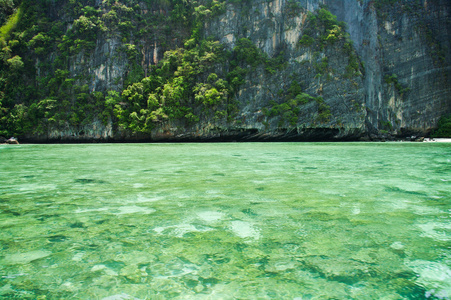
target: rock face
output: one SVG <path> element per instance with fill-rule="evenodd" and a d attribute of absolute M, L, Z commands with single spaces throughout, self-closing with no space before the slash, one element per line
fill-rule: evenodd
<path fill-rule="evenodd" d="M 364 81 L 363 69 L 351 76 L 345 76 L 350 60 L 350 55 L 343 49 L 344 41 L 327 44 L 322 50 L 315 47 L 303 46 L 299 43 L 308 26 L 307 22 L 308 14 L 319 9 L 320 1 L 299 1 L 298 11 L 289 11 L 289 1 L 279 0 L 275 1 L 253 1 L 250 9 L 234 5 L 228 5 L 226 13 L 208 25 L 206 35 L 215 37 L 232 49 L 240 38 L 248 38 L 270 57 L 274 57 L 282 53 L 287 66 L 275 73 L 268 73 L 264 68 L 258 68 L 248 74 L 246 82 L 240 89 L 236 96 L 240 106 L 239 121 L 240 127 L 255 133 L 253 137 L 259 139 L 292 140 L 317 140 L 356 139 L 367 132 L 365 123 L 366 117 Z M 298 120 L 291 123 L 278 116 L 265 116 L 261 107 L 270 107 L 270 101 L 283 102 L 283 92 L 288 90 L 293 80 L 300 83 L 304 92 L 308 94 L 323 97 L 324 103 L 313 101 L 302 106 Z M 236 29 L 245 28 L 241 31 Z"/>
<path fill-rule="evenodd" d="M 242 105 L 240 110 L 246 127 L 264 131 L 257 121 L 259 108 L 275 95 L 278 89 L 287 87 L 288 78 L 294 74 L 303 80 L 307 92 L 322 95 L 331 110 L 330 122 L 315 123 L 315 107 L 306 107 L 301 113 L 301 123 L 291 130 L 291 139 L 295 130 L 300 137 L 333 139 L 348 138 L 353 139 L 368 135 L 377 138 L 388 134 L 398 136 L 427 135 L 441 116 L 451 112 L 450 89 L 450 53 L 445 49 L 450 49 L 449 34 L 451 29 L 449 19 L 450 1 L 423 1 L 415 6 L 408 2 L 388 7 L 375 7 L 373 1 L 325 1 L 330 10 L 341 20 L 347 23 L 347 30 L 364 68 L 362 75 L 351 79 L 343 77 L 349 58 L 340 50 L 341 44 L 326 48 L 316 59 L 318 63 L 322 57 L 328 57 L 333 79 L 316 78 L 311 66 L 315 64 L 314 53 L 309 49 L 299 48 L 298 43 L 303 33 L 306 10 L 298 16 L 288 17 L 286 9 L 289 1 L 253 1 L 253 11 L 244 15 L 235 5 L 228 5 L 226 14 L 208 26 L 208 34 L 212 34 L 231 47 L 238 38 L 236 28 L 244 27 L 248 30 L 243 34 L 250 38 L 266 53 L 273 56 L 279 47 L 286 51 L 289 67 L 275 77 L 256 72 L 251 75 L 246 85 L 240 90 L 238 98 Z M 299 1 L 309 12 L 318 9 L 320 1 Z M 271 130 L 277 135 L 277 128 L 272 121 Z M 323 135 L 318 132 L 328 132 Z"/>
<path fill-rule="evenodd" d="M 233 118 L 219 120 L 203 116 L 195 125 L 173 119 L 158 124 L 151 132 L 137 133 L 120 127 L 114 117 L 104 121 L 95 119 L 80 125 L 50 125 L 41 133 L 26 133 L 22 138 L 29 141 L 169 141 L 238 140 L 351 140 L 401 137 L 414 135 L 427 136 L 436 125 L 441 116 L 451 113 L 450 16 L 451 1 L 445 0 L 396 1 L 390 5 L 382 5 L 375 1 L 339 0 L 256 0 L 249 3 L 242 1 L 227 2 L 224 12 L 209 19 L 204 25 L 203 36 L 220 41 L 228 51 L 232 51 L 240 39 L 247 38 L 270 58 L 278 58 L 285 66 L 271 69 L 266 65 L 248 66 L 244 82 L 234 92 L 237 110 Z M 132 73 L 130 57 L 123 50 L 125 45 L 117 35 L 98 35 L 92 54 L 81 53 L 71 57 L 68 64 L 71 79 L 86 73 L 88 92 L 122 91 L 126 77 Z M 136 43 L 141 48 L 137 54 L 143 71 L 142 77 L 147 76 L 152 66 L 162 60 L 165 50 L 183 46 L 183 37 L 176 37 L 162 44 L 161 39 L 141 37 Z M 321 33 L 313 25 L 311 15 L 317 16 L 324 4 L 337 18 L 337 22 L 346 21 L 348 37 L 333 26 Z M 289 91 L 298 88 L 311 99 L 304 101 L 299 91 L 296 103 L 290 102 Z M 307 35 L 319 41 L 313 44 L 302 38 Z M 37 66 L 36 71 L 38 78 L 41 71 Z M 226 73 L 221 68 L 216 73 Z"/>
<path fill-rule="evenodd" d="M 8 139 L 5 138 L 0 136 L 0 144 L 7 144 L 18 145 L 19 143 L 17 139 L 13 137 L 12 137 Z"/>
<path fill-rule="evenodd" d="M 376 8 L 373 2 L 362 3 L 358 1 L 347 0 L 343 1 L 328 1 L 332 11 L 341 19 L 348 23 L 348 29 L 357 51 L 365 64 L 366 70 L 364 79 L 365 103 L 367 110 L 367 126 L 369 131 L 374 133 L 380 130 L 385 130 L 401 135 L 408 135 L 412 133 L 424 135 L 434 127 L 441 115 L 450 113 L 451 105 L 449 100 L 451 79 L 449 75 L 450 70 L 449 35 L 451 29 L 449 19 L 450 3 L 446 1 L 422 1 L 414 4 L 408 1 L 395 5 L 394 9 L 388 8 Z"/>

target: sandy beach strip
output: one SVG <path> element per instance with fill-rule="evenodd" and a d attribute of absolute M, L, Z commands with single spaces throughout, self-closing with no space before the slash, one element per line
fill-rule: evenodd
<path fill-rule="evenodd" d="M 424 142 L 432 142 L 447 143 L 451 143 L 451 138 L 426 138 L 425 137 Z"/>

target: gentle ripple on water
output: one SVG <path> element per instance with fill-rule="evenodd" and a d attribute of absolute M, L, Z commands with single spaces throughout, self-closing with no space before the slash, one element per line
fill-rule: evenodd
<path fill-rule="evenodd" d="M 366 143 L 233 143 L 229 144 L 38 145 L 0 146 L 0 298 L 17 299 L 332 299 L 449 299 L 451 295 L 451 161 L 451 144 Z"/>

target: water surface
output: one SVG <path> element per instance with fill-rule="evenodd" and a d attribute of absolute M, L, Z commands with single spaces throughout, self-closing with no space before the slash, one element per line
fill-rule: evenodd
<path fill-rule="evenodd" d="M 391 299 L 450 299 L 451 292 L 451 144 L 417 143 L 232 143 L 228 144 L 136 144 L 0 146 L 0 298 L 13 299 Z"/>

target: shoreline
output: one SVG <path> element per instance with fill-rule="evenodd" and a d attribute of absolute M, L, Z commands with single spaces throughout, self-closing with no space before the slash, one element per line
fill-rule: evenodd
<path fill-rule="evenodd" d="M 266 141 L 258 140 L 185 140 L 183 141 L 177 140 L 141 141 L 137 140 L 127 141 L 110 141 L 100 140 L 78 141 L 66 141 L 32 142 L 25 141 L 20 143 L 0 143 L 0 145 L 38 145 L 51 144 L 55 145 L 64 144 L 139 144 L 143 143 L 152 144 L 168 144 L 172 143 L 177 144 L 188 143 L 186 144 L 195 143 L 266 143 L 297 143 L 368 143 L 451 143 L 451 138 L 425 138 L 421 140 L 397 139 L 399 140 L 297 140 L 264 140 Z"/>
<path fill-rule="evenodd" d="M 429 142 L 436 143 L 451 143 L 451 138 L 425 138 L 423 142 L 424 142 L 431 143 Z"/>

